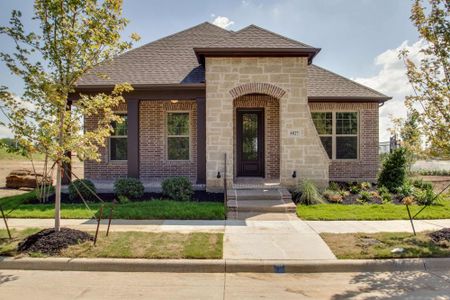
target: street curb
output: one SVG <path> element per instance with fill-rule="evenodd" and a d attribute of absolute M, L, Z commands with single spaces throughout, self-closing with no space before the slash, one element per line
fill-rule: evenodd
<path fill-rule="evenodd" d="M 155 259 L 119 259 L 55 258 L 20 258 L 0 257 L 0 269 L 39 270 L 80 271 L 119 272 L 166 272 L 189 273 L 238 273 L 242 272 L 265 273 L 327 273 L 350 272 L 385 272 L 408 271 L 441 271 L 450 269 L 450 258 L 397 259 L 375 260 L 226 260 L 220 259 L 216 260 L 184 259 L 177 260 Z"/>

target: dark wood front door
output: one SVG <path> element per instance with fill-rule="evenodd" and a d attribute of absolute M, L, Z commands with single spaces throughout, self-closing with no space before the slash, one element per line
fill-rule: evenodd
<path fill-rule="evenodd" d="M 264 177 L 264 109 L 237 109 L 237 119 L 236 117 L 237 125 L 236 127 L 237 131 L 237 176 Z"/>

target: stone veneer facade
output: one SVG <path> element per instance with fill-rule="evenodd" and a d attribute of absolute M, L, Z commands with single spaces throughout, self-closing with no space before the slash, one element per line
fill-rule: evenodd
<path fill-rule="evenodd" d="M 233 147 L 235 134 L 233 120 L 233 99 L 248 94 L 267 94 L 274 97 L 279 101 L 280 119 L 280 181 L 283 186 L 290 187 L 295 186 L 300 179 L 307 178 L 313 180 L 322 187 L 328 184 L 329 159 L 321 144 L 310 115 L 307 97 L 307 57 L 206 57 L 205 67 L 206 72 L 206 182 L 208 190 L 220 189 L 224 181 L 216 178 L 217 172 L 224 172 L 224 153 L 227 153 L 227 179 L 231 186 L 234 178 L 234 151 Z M 291 176 L 295 170 L 297 177 Z"/>

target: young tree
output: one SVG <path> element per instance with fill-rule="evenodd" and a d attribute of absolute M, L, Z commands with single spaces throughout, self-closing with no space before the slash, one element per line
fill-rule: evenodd
<path fill-rule="evenodd" d="M 20 144 L 31 152 L 44 152 L 53 163 L 56 169 L 55 230 L 60 230 L 61 173 L 63 162 L 67 162 L 66 152 L 75 151 L 81 159 L 99 160 L 98 148 L 103 146 L 112 129 L 110 125 L 112 121 L 121 122 L 121 118 L 114 114 L 114 108 L 124 100 L 122 94 L 133 90 L 128 83 L 117 84 L 110 93 L 102 93 L 92 96 L 80 95 L 71 108 L 68 99 L 69 94 L 74 92 L 78 80 L 100 63 L 104 63 L 131 47 L 131 42 L 121 40 L 120 32 L 124 29 L 128 22 L 122 15 L 122 0 L 34 0 L 35 19 L 39 24 L 39 32 L 26 32 L 21 21 L 21 13 L 13 10 L 9 27 L 0 27 L 0 34 L 5 34 L 13 40 L 16 46 L 14 53 L 0 53 L 0 57 L 13 74 L 21 78 L 25 86 L 23 95 L 19 98 L 14 95 L 4 86 L 0 86 L 0 98 L 3 102 L 9 122 L 8 126 Z M 98 128 L 83 133 L 83 116 L 99 115 Z M 133 34 L 131 39 L 138 39 L 137 35 Z"/>
<path fill-rule="evenodd" d="M 407 162 L 408 171 L 410 171 L 412 166 L 417 159 L 424 156 L 424 152 L 422 148 L 422 135 L 417 121 L 418 117 L 417 113 L 413 112 L 414 113 L 409 114 L 406 120 L 402 118 L 392 118 L 392 120 L 394 127 L 390 129 L 392 135 L 400 138 L 400 145 L 405 149 L 405 153 Z"/>
<path fill-rule="evenodd" d="M 417 65 L 408 56 L 406 49 L 399 54 L 406 64 L 408 79 L 414 90 L 414 94 L 407 97 L 405 103 L 410 114 L 415 114 L 425 138 L 435 154 L 444 157 L 450 157 L 450 35 L 450 2 L 446 0 L 428 0 L 429 5 L 425 7 L 422 0 L 415 0 L 411 10 L 412 14 L 410 18 L 419 31 L 420 37 L 426 41 L 426 47 L 420 51 L 424 56 Z"/>

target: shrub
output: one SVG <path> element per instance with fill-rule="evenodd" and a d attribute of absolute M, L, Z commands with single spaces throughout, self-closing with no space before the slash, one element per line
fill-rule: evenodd
<path fill-rule="evenodd" d="M 392 201 L 392 196 L 388 189 L 386 187 L 382 186 L 381 185 L 378 189 L 378 193 L 380 196 L 383 203 L 387 203 Z"/>
<path fill-rule="evenodd" d="M 436 193 L 434 193 L 433 189 L 424 189 L 416 188 L 413 193 L 414 198 L 418 204 L 425 205 L 430 205 L 432 204 L 440 201 L 440 197 L 437 197 Z"/>
<path fill-rule="evenodd" d="M 129 203 L 130 201 L 128 197 L 123 195 L 119 195 L 118 198 L 118 203 L 123 204 Z"/>
<path fill-rule="evenodd" d="M 87 201 L 91 201 L 95 200 L 95 196 L 96 190 L 95 186 L 92 181 L 91 181 L 87 179 L 77 179 L 69 184 L 68 188 L 69 196 L 70 200 L 82 200 L 80 197 L 80 194 L 83 199 Z"/>
<path fill-rule="evenodd" d="M 371 197 L 371 193 L 367 191 L 362 191 L 360 192 L 360 196 L 359 200 L 362 202 L 366 202 L 370 201 Z"/>
<path fill-rule="evenodd" d="M 334 203 L 341 203 L 343 200 L 343 196 L 337 191 L 329 189 L 328 189 L 324 191 L 323 195 L 329 202 Z"/>
<path fill-rule="evenodd" d="M 425 190 L 433 190 L 433 186 L 431 182 L 424 181 L 423 179 L 417 179 L 412 182 L 412 183 L 414 187 Z"/>
<path fill-rule="evenodd" d="M 414 187 L 409 181 L 405 181 L 401 186 L 396 189 L 397 192 L 402 198 L 410 196 L 414 193 L 415 188 Z"/>
<path fill-rule="evenodd" d="M 350 193 L 355 194 L 359 194 L 361 192 L 361 188 L 357 185 L 352 185 L 351 187 L 350 185 L 349 191 L 350 189 Z"/>
<path fill-rule="evenodd" d="M 123 196 L 129 199 L 136 199 L 141 198 L 144 194 L 144 187 L 142 183 L 139 179 L 133 178 L 120 178 L 115 181 L 114 186 L 114 193 L 118 196 L 119 200 L 121 196 Z"/>
<path fill-rule="evenodd" d="M 298 188 L 298 192 L 301 194 L 299 200 L 300 203 L 308 205 L 313 204 L 319 203 L 323 203 L 324 202 L 314 183 L 308 180 L 303 180 L 300 184 Z"/>
<path fill-rule="evenodd" d="M 192 184 L 187 177 L 173 177 L 165 179 L 162 183 L 163 194 L 169 197 L 174 200 L 183 201 L 190 201 L 193 194 L 193 189 Z"/>
<path fill-rule="evenodd" d="M 372 186 L 370 182 L 361 182 L 360 184 L 360 188 L 363 190 L 369 190 L 371 187 Z"/>
<path fill-rule="evenodd" d="M 338 183 L 334 182 L 330 182 L 329 187 L 328 185 L 328 190 L 335 191 L 340 191 L 341 188 L 340 187 Z"/>
<path fill-rule="evenodd" d="M 404 148 L 397 148 L 385 158 L 383 162 L 381 171 L 378 177 L 378 184 L 384 186 L 390 190 L 388 191 L 394 192 L 398 188 L 402 186 L 405 181 L 407 164 L 406 151 Z"/>

